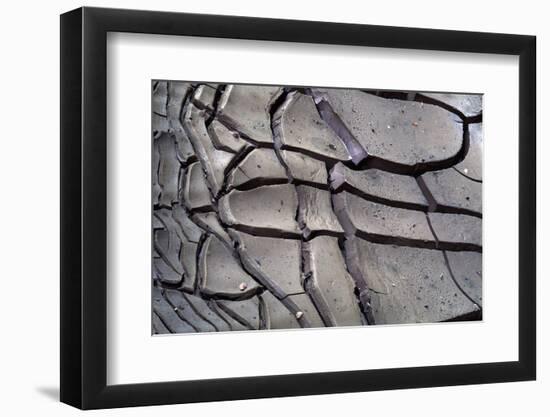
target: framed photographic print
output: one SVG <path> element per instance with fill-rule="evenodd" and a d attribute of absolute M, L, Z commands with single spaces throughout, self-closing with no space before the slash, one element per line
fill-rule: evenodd
<path fill-rule="evenodd" d="M 82 8 L 61 15 L 61 401 L 85 409 L 531 380 L 536 376 L 535 327 L 535 38 L 529 36 L 145 11 Z"/>

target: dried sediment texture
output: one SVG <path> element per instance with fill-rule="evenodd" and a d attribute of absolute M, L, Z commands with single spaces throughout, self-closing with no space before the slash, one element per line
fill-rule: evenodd
<path fill-rule="evenodd" d="M 283 150 L 280 154 L 282 161 L 287 167 L 289 176 L 292 181 L 298 183 L 311 184 L 317 186 L 326 187 L 327 183 L 327 175 L 326 166 L 323 162 L 298 152 Z"/>
<path fill-rule="evenodd" d="M 351 156 L 348 152 L 343 142 L 336 134 L 321 118 L 312 97 L 296 92 L 289 94 L 286 100 L 276 114 L 274 120 L 276 137 L 280 143 L 282 149 L 292 149 L 314 155 L 318 158 L 323 160 L 346 161 L 351 160 Z"/>
<path fill-rule="evenodd" d="M 229 152 L 237 153 L 243 151 L 241 150 L 251 145 L 241 137 L 238 132 L 230 130 L 229 128 L 221 123 L 217 120 L 213 120 L 207 129 L 215 148 Z"/>
<path fill-rule="evenodd" d="M 328 236 L 319 236 L 305 244 L 305 270 L 308 275 L 308 290 L 325 323 L 332 326 L 349 326 L 362 324 L 362 319 L 357 299 L 354 294 L 354 287 L 353 282 L 347 271 L 345 263 L 336 238 Z"/>
<path fill-rule="evenodd" d="M 297 187 L 299 202 L 299 207 L 298 220 L 304 236 L 307 239 L 314 235 L 324 234 L 325 235 L 343 235 L 344 231 L 332 209 L 331 199 L 331 195 L 329 191 L 322 190 L 308 186 L 302 185 Z"/>
<path fill-rule="evenodd" d="M 466 118 L 472 118 L 481 115 L 482 111 L 482 96 L 473 94 L 461 94 L 439 93 L 421 93 L 421 99 L 426 98 L 433 102 L 455 111 Z"/>
<path fill-rule="evenodd" d="M 207 131 L 206 122 L 206 114 L 202 111 L 190 104 L 184 118 L 184 127 L 186 130 L 202 168 L 205 172 L 209 187 L 213 195 L 217 197 L 223 186 L 225 173 L 228 168 L 230 161 L 234 158 L 234 154 L 226 151 L 216 149 L 213 144 Z"/>
<path fill-rule="evenodd" d="M 207 296 L 216 296 L 227 299 L 241 299 L 250 297 L 250 295 L 258 292 L 259 288 L 255 280 L 246 272 L 230 250 L 218 239 L 214 236 L 210 235 L 206 239 L 202 246 L 199 261 L 199 289 L 201 293 Z"/>
<path fill-rule="evenodd" d="M 424 247 L 436 247 L 436 242 L 423 212 L 393 207 L 369 201 L 345 191 L 333 196 L 335 210 L 342 224 L 348 233 L 355 234 L 369 240 L 378 241 L 383 243 L 392 241 Z"/>
<path fill-rule="evenodd" d="M 190 211 L 201 210 L 208 210 L 212 208 L 211 203 L 211 199 L 212 199 L 205 176 L 200 163 L 195 162 L 188 167 L 185 174 L 181 196 L 181 198 L 185 205 Z"/>
<path fill-rule="evenodd" d="M 283 298 L 290 294 L 296 294 L 304 291 L 301 281 L 301 240 L 263 237 L 253 236 L 248 234 L 230 230 L 231 236 L 238 245 L 237 249 L 245 269 L 274 294 L 279 298 Z"/>
<path fill-rule="evenodd" d="M 198 86 L 195 90 L 193 97 L 193 103 L 201 109 L 206 109 L 212 111 L 214 110 L 214 104 L 216 93 L 216 89 L 209 85 L 205 84 Z"/>
<path fill-rule="evenodd" d="M 217 117 L 229 124 L 236 130 L 258 143 L 273 143 L 271 124 L 270 110 L 273 103 L 282 92 L 282 88 L 278 87 L 264 86 L 228 85 L 225 89 L 221 98 L 217 112 Z"/>
<path fill-rule="evenodd" d="M 354 244 L 358 246 L 354 257 L 347 261 L 355 264 L 355 269 L 367 284 L 370 291 L 371 309 L 375 324 L 413 323 L 443 321 L 476 313 L 480 308 L 463 294 L 454 281 L 449 271 L 442 252 L 437 250 L 372 243 L 356 238 Z"/>
<path fill-rule="evenodd" d="M 249 232 L 253 234 L 278 237 L 298 237 L 301 233 L 295 217 L 298 206 L 298 197 L 294 186 L 287 184 L 282 185 L 262 186 L 251 190 L 243 191 L 233 190 L 219 200 L 219 213 L 222 223 L 229 227 Z"/>
<path fill-rule="evenodd" d="M 429 213 L 428 216 L 434 234 L 438 242 L 438 247 L 442 249 L 455 250 L 460 248 L 467 250 L 481 251 L 482 241 L 482 223 L 480 218 L 466 215 L 442 213 Z"/>
<path fill-rule="evenodd" d="M 358 90 L 327 89 L 319 90 L 317 94 L 326 100 L 351 134 L 363 147 L 369 156 L 396 165 L 395 169 L 412 170 L 431 165 L 439 165 L 457 157 L 463 147 L 463 127 L 452 113 L 434 105 L 379 97 Z"/>
<path fill-rule="evenodd" d="M 414 208 L 422 210 L 427 210 L 429 203 L 421 192 L 416 180 L 411 176 L 395 174 L 376 169 L 372 169 L 357 171 L 351 169 L 338 162 L 330 172 L 330 181 L 331 189 L 337 192 L 343 189 L 369 200 L 405 208 Z"/>
<path fill-rule="evenodd" d="M 288 178 L 284 168 L 279 161 L 277 155 L 273 149 L 265 148 L 259 148 L 251 151 L 246 156 L 229 175 L 228 180 L 228 188 L 235 188 L 263 184 L 287 182 Z"/>
<path fill-rule="evenodd" d="M 166 81 L 156 81 L 152 89 L 152 280 L 152 334 L 242 331 L 431 322 L 480 319 L 482 315 L 482 129 L 479 96 L 401 94 L 338 89 L 232 85 Z"/>
<path fill-rule="evenodd" d="M 464 213 L 481 216 L 482 210 L 482 184 L 466 177 L 455 169 L 451 168 L 443 170 L 427 172 L 421 177 L 434 199 L 438 209 L 441 211 Z"/>

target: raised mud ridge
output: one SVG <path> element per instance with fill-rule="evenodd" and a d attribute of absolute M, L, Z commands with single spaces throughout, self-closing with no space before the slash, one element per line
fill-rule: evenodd
<path fill-rule="evenodd" d="M 473 95 L 429 94 L 313 88 L 297 88 L 157 81 L 153 83 L 152 113 L 153 159 L 152 332 L 156 334 L 392 324 L 481 319 L 482 312 L 482 190 L 481 164 L 482 144 L 481 97 Z"/>

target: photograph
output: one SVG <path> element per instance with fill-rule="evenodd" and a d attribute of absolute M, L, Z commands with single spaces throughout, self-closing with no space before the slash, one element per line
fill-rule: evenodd
<path fill-rule="evenodd" d="M 472 92 L 425 92 L 303 86 L 233 84 L 202 81 L 151 80 L 152 301 L 151 331 L 153 335 L 191 333 L 411 324 L 482 320 L 482 250 L 483 94 Z"/>

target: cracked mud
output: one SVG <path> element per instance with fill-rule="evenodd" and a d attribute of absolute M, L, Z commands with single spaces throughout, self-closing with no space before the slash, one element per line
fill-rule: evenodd
<path fill-rule="evenodd" d="M 400 92 L 154 81 L 152 87 L 152 116 L 153 151 L 152 334 L 212 332 L 479 320 L 482 316 L 482 99 L 480 95 Z"/>

